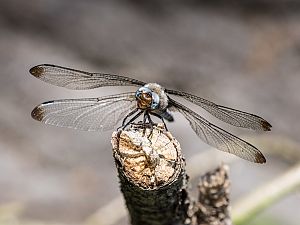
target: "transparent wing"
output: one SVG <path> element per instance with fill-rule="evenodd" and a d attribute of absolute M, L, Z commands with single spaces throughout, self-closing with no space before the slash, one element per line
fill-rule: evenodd
<path fill-rule="evenodd" d="M 34 67 L 30 69 L 30 73 L 34 76 L 46 82 L 54 85 L 71 89 L 81 90 L 90 89 L 106 86 L 142 86 L 146 84 L 144 82 L 133 79 L 123 76 L 110 74 L 100 73 L 92 73 L 54 65 L 47 64 L 43 64 Z"/>
<path fill-rule="evenodd" d="M 134 93 L 126 93 L 122 94 L 109 96 L 98 98 L 74 99 L 59 100 L 46 102 L 35 107 L 31 114 L 34 119 L 49 124 L 61 127 L 65 127 L 90 131 L 103 131 L 111 129 L 131 111 L 136 108 L 136 102 Z"/>
<path fill-rule="evenodd" d="M 264 163 L 266 162 L 265 158 L 261 152 L 257 148 L 243 140 L 233 135 L 213 124 L 209 122 L 199 115 L 181 104 L 171 99 L 170 98 L 171 110 L 178 111 L 184 115 L 184 116 L 189 122 L 192 128 L 201 139 L 206 143 L 222 151 L 230 153 L 252 162 L 260 163 Z"/>
<path fill-rule="evenodd" d="M 201 107 L 210 113 L 217 118 L 227 123 L 235 126 L 240 127 L 256 130 L 270 131 L 272 126 L 268 122 L 262 118 L 256 115 L 245 112 L 216 104 L 207 100 L 191 94 L 179 91 L 171 90 L 166 90 L 167 93 L 183 97 L 185 99 Z"/>

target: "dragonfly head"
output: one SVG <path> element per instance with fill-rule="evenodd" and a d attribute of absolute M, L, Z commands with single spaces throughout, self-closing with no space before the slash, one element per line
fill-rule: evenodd
<path fill-rule="evenodd" d="M 139 109 L 158 109 L 159 105 L 159 98 L 158 94 L 154 92 L 150 89 L 146 87 L 142 87 L 137 90 L 135 95 L 137 100 L 137 105 Z"/>

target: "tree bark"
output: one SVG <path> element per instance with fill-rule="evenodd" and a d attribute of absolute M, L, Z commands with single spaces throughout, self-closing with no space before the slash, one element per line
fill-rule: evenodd
<path fill-rule="evenodd" d="M 229 170 L 227 166 L 222 165 L 213 171 L 209 172 L 202 176 L 198 185 L 198 189 L 199 191 L 198 196 L 198 200 L 194 207 L 195 212 L 194 215 L 197 219 L 196 225 L 232 225 L 229 211 L 229 189 L 230 183 L 228 177 L 228 170 Z"/>
<path fill-rule="evenodd" d="M 187 189 L 188 177 L 185 170 L 185 161 L 181 152 L 180 145 L 170 132 L 165 131 L 163 124 L 154 125 L 153 128 L 148 124 L 140 124 L 132 124 L 126 130 L 122 130 L 113 133 L 112 139 L 113 153 L 120 181 L 121 191 L 125 199 L 132 225 L 157 225 L 208 224 L 223 225 L 231 224 L 223 221 L 230 221 L 228 212 L 229 194 L 228 189 L 229 185 L 227 171 L 225 167 L 221 167 L 217 170 L 206 174 L 202 177 L 199 186 L 199 197 L 197 202 L 192 202 L 188 194 Z"/>

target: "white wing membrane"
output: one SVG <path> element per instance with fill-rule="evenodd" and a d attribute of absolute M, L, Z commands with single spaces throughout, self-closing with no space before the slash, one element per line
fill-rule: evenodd
<path fill-rule="evenodd" d="M 173 110 L 178 111 L 183 114 L 185 118 L 189 121 L 192 128 L 201 139 L 206 143 L 218 149 L 229 153 L 234 154 L 246 160 L 258 163 L 264 163 L 266 162 L 265 158 L 261 152 L 257 148 L 243 140 L 235 136 L 213 124 L 209 122 L 205 119 L 196 113 L 179 103 L 171 99 L 171 103 L 174 107 L 170 108 Z"/>
<path fill-rule="evenodd" d="M 128 113 L 136 108 L 136 102 L 134 93 L 127 93 L 123 94 L 114 95 L 98 98 L 75 99 L 57 100 L 46 102 L 39 105 L 33 110 L 31 115 L 35 119 L 44 123 L 61 127 L 65 127 L 89 131 L 104 131 L 113 129 L 115 125 L 123 119 Z"/>
<path fill-rule="evenodd" d="M 30 73 L 34 76 L 46 82 L 57 86 L 64 87 L 70 89 L 81 90 L 90 89 L 107 86 L 142 86 L 146 83 L 134 79 L 119 75 L 108 74 L 102 73 L 92 73 L 73 69 L 59 66 L 55 65 L 46 64 L 42 64 L 34 67 L 30 69 Z"/>

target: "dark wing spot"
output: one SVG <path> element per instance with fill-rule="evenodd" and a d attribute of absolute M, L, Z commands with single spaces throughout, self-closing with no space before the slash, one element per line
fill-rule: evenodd
<path fill-rule="evenodd" d="M 43 76 L 44 72 L 44 68 L 40 66 L 34 66 L 36 67 L 32 67 L 29 71 L 32 75 L 38 78 L 42 76 Z"/>
<path fill-rule="evenodd" d="M 266 163 L 266 160 L 264 156 L 261 152 L 257 152 L 255 155 L 255 162 L 258 163 L 262 163 L 260 164 Z"/>
<path fill-rule="evenodd" d="M 264 120 L 262 120 L 261 123 L 261 125 L 264 131 L 270 131 L 272 126 L 271 124 Z"/>
<path fill-rule="evenodd" d="M 42 121 L 43 120 L 45 111 L 44 110 L 41 106 L 36 106 L 38 107 L 35 107 L 31 113 L 32 118 L 38 121 Z"/>

